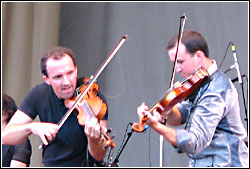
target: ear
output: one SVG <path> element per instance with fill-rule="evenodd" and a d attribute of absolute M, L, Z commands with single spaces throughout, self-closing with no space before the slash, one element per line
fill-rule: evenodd
<path fill-rule="evenodd" d="M 43 74 L 43 78 L 44 82 L 46 82 L 49 86 L 50 84 L 50 82 L 48 77 L 44 75 Z"/>
<path fill-rule="evenodd" d="M 202 59 L 202 56 L 205 54 L 201 51 L 200 50 L 196 51 L 196 52 L 194 56 L 194 58 L 197 63 L 201 63 Z"/>

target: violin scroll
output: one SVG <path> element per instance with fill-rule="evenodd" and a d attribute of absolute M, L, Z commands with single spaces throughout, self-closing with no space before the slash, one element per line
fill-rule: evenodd
<path fill-rule="evenodd" d="M 133 123 L 132 125 L 132 129 L 135 131 L 140 133 L 144 131 L 145 129 L 147 119 L 147 115 L 145 115 L 141 118 L 140 119 L 139 123 Z"/>

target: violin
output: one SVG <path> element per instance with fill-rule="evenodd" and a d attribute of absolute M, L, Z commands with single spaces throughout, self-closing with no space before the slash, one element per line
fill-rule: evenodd
<path fill-rule="evenodd" d="M 149 111 L 151 113 L 155 110 L 159 112 L 160 114 L 167 113 L 172 110 L 173 107 L 179 102 L 189 97 L 201 84 L 208 76 L 209 75 L 206 69 L 202 67 L 199 67 L 194 73 L 183 82 L 182 83 L 178 82 L 176 82 L 180 84 L 178 86 L 174 85 L 173 89 L 170 89 L 170 90 L 166 92 L 165 96 L 158 102 L 151 107 Z M 144 131 L 147 119 L 146 115 L 140 119 L 139 123 L 133 123 L 132 127 L 134 131 L 138 132 L 142 132 Z"/>
<path fill-rule="evenodd" d="M 80 125 L 84 126 L 86 121 L 87 116 L 94 117 L 96 117 L 99 121 L 103 118 L 106 113 L 107 109 L 107 106 L 99 96 L 97 96 L 99 88 L 98 84 L 94 82 L 86 93 L 78 103 L 73 111 L 73 112 L 77 113 L 77 118 Z M 75 103 L 78 97 L 79 97 L 79 93 L 83 93 L 86 89 L 88 86 L 89 78 L 84 78 L 83 81 L 83 85 L 76 89 L 77 96 L 74 95 L 74 96 L 69 99 L 65 99 L 64 103 L 67 108 L 72 108 Z M 113 148 L 114 146 L 115 148 L 115 144 L 107 133 L 108 132 L 111 132 L 110 128 L 107 132 L 101 130 L 101 141 L 105 144 L 104 148 L 106 148 L 109 146 Z"/>
<path fill-rule="evenodd" d="M 87 115 L 90 115 L 91 117 L 95 117 L 99 120 L 101 120 L 104 116 L 105 115 L 107 110 L 107 106 L 99 96 L 97 96 L 97 95 L 99 88 L 98 84 L 97 83 L 93 83 L 87 92 L 83 97 L 79 104 L 75 107 L 76 108 L 72 111 L 79 114 L 77 116 L 79 124 L 83 126 L 85 125 L 85 123 Z M 88 85 L 88 82 L 89 78 L 84 78 L 83 81 L 83 85 L 76 89 L 76 97 L 75 95 L 69 99 L 65 99 L 64 103 L 67 108 L 71 108 L 77 99 L 77 96 L 79 96 L 79 93 L 83 93 Z M 84 112 L 85 110 L 86 112 L 86 113 Z"/>

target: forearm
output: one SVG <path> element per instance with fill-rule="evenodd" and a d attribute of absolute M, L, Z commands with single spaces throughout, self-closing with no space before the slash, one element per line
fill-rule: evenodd
<path fill-rule="evenodd" d="M 29 124 L 8 124 L 4 130 L 2 134 L 2 144 L 16 145 L 21 143 L 26 139 L 27 139 L 30 134 L 31 134 L 31 130 L 30 129 Z"/>
<path fill-rule="evenodd" d="M 177 147 L 177 135 L 176 130 L 160 123 L 153 123 L 155 124 L 151 124 L 150 127 L 156 131 L 158 133 L 164 137 L 168 142 Z"/>
<path fill-rule="evenodd" d="M 104 148 L 105 145 L 103 143 L 99 143 L 102 141 L 99 139 L 92 139 L 88 138 L 88 147 L 89 151 L 92 156 L 93 157 L 97 160 L 100 161 L 104 159 L 106 155 L 107 149 Z"/>
<path fill-rule="evenodd" d="M 176 126 L 181 125 L 182 121 L 182 117 L 181 113 L 177 107 L 175 105 L 172 110 L 168 113 L 167 118 L 167 124 L 174 126 Z"/>
<path fill-rule="evenodd" d="M 11 160 L 10 167 L 27 167 L 27 164 L 23 162 L 15 160 Z"/>

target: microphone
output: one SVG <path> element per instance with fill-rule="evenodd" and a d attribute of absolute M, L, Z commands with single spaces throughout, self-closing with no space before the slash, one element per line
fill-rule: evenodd
<path fill-rule="evenodd" d="M 239 78 L 237 77 L 233 79 L 230 80 L 233 82 L 233 83 L 239 80 Z M 241 75 L 241 78 L 243 78 L 247 75 L 242 74 L 244 75 Z"/>
<path fill-rule="evenodd" d="M 187 19 L 187 18 L 185 14 L 185 12 L 181 17 L 181 19 Z"/>
<path fill-rule="evenodd" d="M 233 65 L 235 68 L 236 69 L 239 82 L 240 84 L 244 83 L 242 81 L 241 73 L 240 72 L 239 65 L 237 59 L 236 52 L 236 48 L 234 44 L 232 42 L 232 47 L 231 45 L 232 49 L 234 58 L 235 64 Z"/>

